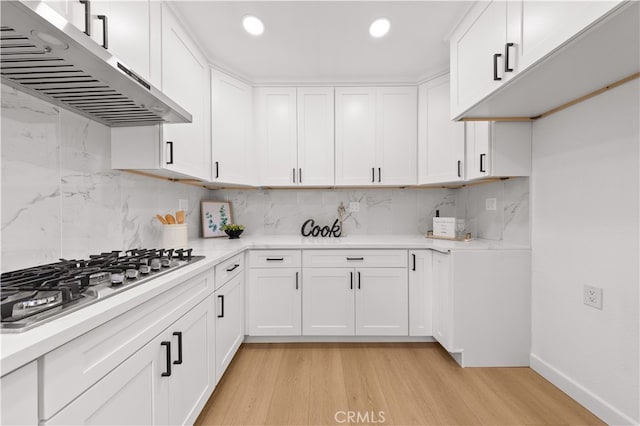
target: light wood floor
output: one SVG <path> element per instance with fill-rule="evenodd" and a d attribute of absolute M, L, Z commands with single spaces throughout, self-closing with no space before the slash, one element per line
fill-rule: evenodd
<path fill-rule="evenodd" d="M 367 412 L 370 423 L 380 423 L 384 416 L 384 425 L 460 425 L 483 424 L 493 425 L 540 424 L 604 424 L 587 410 L 529 368 L 460 368 L 437 343 L 370 344 L 350 343 L 299 344 L 243 344 L 197 421 L 195 425 L 315 425 L 344 424 L 348 411 L 360 412 L 360 425 Z"/>

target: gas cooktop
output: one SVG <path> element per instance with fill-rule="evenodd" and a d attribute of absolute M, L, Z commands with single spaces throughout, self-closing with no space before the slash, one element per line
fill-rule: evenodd
<path fill-rule="evenodd" d="M 132 249 L 125 252 L 115 251 L 93 255 L 85 260 L 70 260 L 62 259 L 58 262 L 4 273 L 0 277 L 0 296 L 1 316 L 0 333 L 21 332 L 50 321 L 94 303 L 197 261 L 204 259 L 204 256 L 192 256 L 192 249 Z"/>

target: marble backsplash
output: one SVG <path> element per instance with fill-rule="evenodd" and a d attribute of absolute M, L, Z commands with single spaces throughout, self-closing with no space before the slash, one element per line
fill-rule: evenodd
<path fill-rule="evenodd" d="M 291 190 L 228 190 L 210 191 L 196 187 L 117 171 L 110 168 L 110 130 L 104 126 L 3 85 L 1 95 L 2 106 L 1 137 L 1 236 L 2 252 L 0 270 L 5 271 L 66 258 L 82 258 L 91 253 L 136 247 L 160 245 L 161 227 L 154 218 L 156 213 L 165 213 L 177 210 L 179 198 L 190 202 L 186 217 L 190 239 L 201 236 L 200 201 L 206 199 L 232 201 L 234 222 L 245 224 L 247 235 L 298 235 L 303 222 L 310 217 L 320 224 L 332 224 L 341 201 L 348 208 L 351 201 L 360 202 L 360 211 L 349 214 L 344 225 L 344 235 L 373 234 L 425 234 L 437 209 L 444 216 L 455 215 L 466 219 L 468 228 L 477 237 L 529 245 L 529 179 L 523 178 L 457 189 Z M 485 198 L 496 198 L 496 211 L 486 211 Z"/>
<path fill-rule="evenodd" d="M 199 204 L 201 199 L 210 198 L 210 191 L 195 187 L 118 171 L 110 169 L 110 132 L 109 128 L 63 109 L 57 107 L 3 85 L 2 92 L 1 167 L 1 214 L 2 271 L 54 261 L 60 258 L 83 258 L 92 253 L 136 247 L 158 247 L 161 239 L 161 227 L 154 218 L 155 214 L 178 210 L 178 199 L 187 199 L 191 208 L 186 214 L 190 237 L 197 238 L 200 234 Z"/>

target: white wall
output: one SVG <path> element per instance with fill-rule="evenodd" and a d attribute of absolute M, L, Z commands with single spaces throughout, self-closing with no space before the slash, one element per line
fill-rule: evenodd
<path fill-rule="evenodd" d="M 640 134 L 639 84 L 636 80 L 537 122 L 533 126 L 532 231 L 533 304 L 532 309 L 532 367 L 610 424 L 638 423 L 640 419 L 639 342 L 639 217 L 639 156 Z M 585 284 L 602 287 L 604 291 L 602 311 L 583 305 L 583 288 Z"/>

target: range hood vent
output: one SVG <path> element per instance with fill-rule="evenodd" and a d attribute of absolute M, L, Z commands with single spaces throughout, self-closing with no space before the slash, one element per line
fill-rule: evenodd
<path fill-rule="evenodd" d="M 1 1 L 0 54 L 0 69 L 3 83 L 111 127 L 141 126 L 165 123 L 188 123 L 193 119 L 190 114 L 142 78 L 77 28 L 58 15 L 44 2 L 26 3 L 15 1 Z M 56 25 L 46 19 L 55 15 Z"/>

